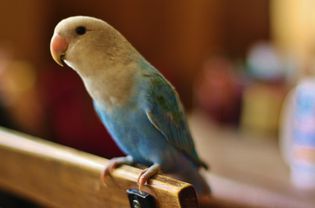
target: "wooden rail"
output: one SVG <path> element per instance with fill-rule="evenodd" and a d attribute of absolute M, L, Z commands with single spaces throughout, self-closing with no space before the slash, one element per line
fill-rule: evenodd
<path fill-rule="evenodd" d="M 141 169 L 128 166 L 123 166 L 117 169 L 113 173 L 113 177 L 108 178 L 107 185 L 103 185 L 100 180 L 100 174 L 102 169 L 107 162 L 107 160 L 97 156 L 82 152 L 60 145 L 6 129 L 0 127 L 0 188 L 8 190 L 22 195 L 47 207 L 105 207 L 109 208 L 116 207 L 130 207 L 125 189 L 137 187 L 136 181 Z M 192 208 L 197 207 L 197 202 L 194 190 L 191 185 L 159 174 L 156 178 L 151 180 L 150 186 L 146 186 L 145 191 L 153 195 L 157 200 L 159 208 L 168 208 L 187 207 Z"/>

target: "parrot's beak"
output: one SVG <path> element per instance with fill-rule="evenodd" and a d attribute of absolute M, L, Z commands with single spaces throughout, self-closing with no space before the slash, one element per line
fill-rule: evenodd
<path fill-rule="evenodd" d="M 65 38 L 64 38 L 58 34 L 54 34 L 51 40 L 50 45 L 50 51 L 53 58 L 55 62 L 59 64 L 60 66 L 64 66 L 64 64 L 63 60 L 65 56 L 65 53 L 68 47 L 68 43 Z"/>

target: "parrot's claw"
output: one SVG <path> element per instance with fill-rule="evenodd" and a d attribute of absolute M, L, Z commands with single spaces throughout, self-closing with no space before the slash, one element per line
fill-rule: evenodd
<path fill-rule="evenodd" d="M 108 161 L 107 165 L 106 165 L 101 174 L 101 181 L 105 184 L 106 184 L 105 179 L 106 181 L 106 177 L 110 175 L 114 169 L 121 165 L 125 164 L 130 165 L 133 163 L 133 160 L 131 156 L 125 156 L 127 157 L 122 157 L 112 158 L 112 159 Z"/>
<path fill-rule="evenodd" d="M 160 169 L 160 166 L 158 164 L 154 164 L 148 168 L 145 169 L 141 171 L 140 175 L 139 176 L 137 181 L 138 185 L 138 187 L 141 193 L 141 191 L 142 187 L 147 183 L 150 178 L 159 173 Z"/>

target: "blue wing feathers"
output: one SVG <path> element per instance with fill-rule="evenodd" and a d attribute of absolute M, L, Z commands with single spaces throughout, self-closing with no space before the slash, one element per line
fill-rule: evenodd
<path fill-rule="evenodd" d="M 173 145 L 187 156 L 198 166 L 202 166 L 207 169 L 207 165 L 201 161 L 196 152 L 195 148 L 186 120 L 183 108 L 180 102 L 177 94 L 175 90 L 171 84 L 161 75 L 157 73 L 153 73 L 149 78 L 148 86 L 146 86 L 147 90 L 145 101 L 145 107 L 148 118 L 152 124 L 159 130 L 168 141 L 172 145 Z"/>
<path fill-rule="evenodd" d="M 149 164 L 149 162 L 162 162 L 165 158 L 165 150 L 182 152 L 195 166 L 207 168 L 206 164 L 202 162 L 196 152 L 194 144 L 188 127 L 183 108 L 176 92 L 172 85 L 152 66 L 148 64 L 143 64 L 139 66 L 143 75 L 135 82 L 138 83 L 137 89 L 129 104 L 121 108 L 115 107 L 111 112 L 104 108 L 101 104 L 94 102 L 95 109 L 101 120 L 108 130 L 120 148 L 127 154 L 133 156 L 135 160 L 143 164 Z M 153 154 L 152 147 L 156 152 Z"/>

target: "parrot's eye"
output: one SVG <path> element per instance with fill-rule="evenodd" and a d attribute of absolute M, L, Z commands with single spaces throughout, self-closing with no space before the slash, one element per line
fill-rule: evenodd
<path fill-rule="evenodd" d="M 86 32 L 86 28 L 83 26 L 78 26 L 78 28 L 77 26 L 75 30 L 76 34 L 81 35 L 85 34 Z"/>

